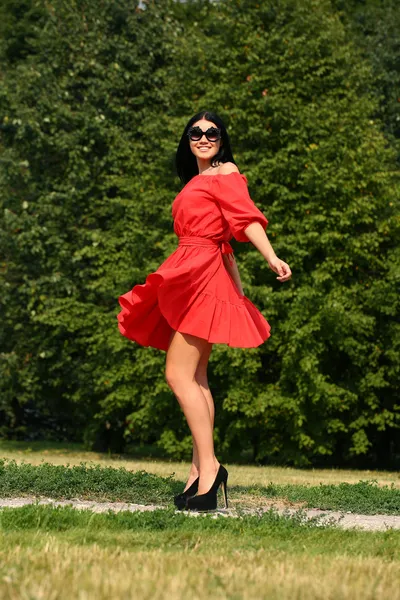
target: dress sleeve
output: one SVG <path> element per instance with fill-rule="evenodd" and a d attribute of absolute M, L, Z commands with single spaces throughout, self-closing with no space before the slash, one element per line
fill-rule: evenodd
<path fill-rule="evenodd" d="M 233 236 L 238 242 L 246 242 L 250 241 L 243 230 L 253 222 L 259 222 L 265 230 L 269 222 L 264 214 L 257 208 L 254 202 L 249 195 L 246 176 L 236 172 L 225 174 L 221 174 L 213 177 L 213 195 L 221 211 L 223 216 L 229 225 Z"/>

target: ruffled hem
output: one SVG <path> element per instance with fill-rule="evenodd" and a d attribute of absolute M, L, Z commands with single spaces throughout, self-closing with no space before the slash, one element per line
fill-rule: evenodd
<path fill-rule="evenodd" d="M 191 305 L 181 312 L 178 308 L 179 303 L 168 299 L 169 295 L 165 285 L 161 283 L 157 286 L 156 279 L 164 280 L 161 274 L 154 273 L 148 276 L 149 286 L 143 285 L 135 286 L 132 291 L 119 297 L 122 310 L 118 315 L 118 326 L 122 335 L 144 346 L 151 346 L 167 352 L 172 330 L 196 336 L 212 343 L 226 344 L 230 347 L 250 348 L 259 346 L 270 337 L 271 326 L 251 301 L 245 295 L 238 295 L 239 301 L 236 305 L 229 301 L 222 300 L 206 292 L 200 292 Z"/>
<path fill-rule="evenodd" d="M 183 320 L 177 331 L 191 334 L 207 340 L 211 343 L 226 344 L 230 347 L 250 348 L 259 346 L 270 337 L 271 326 L 251 301 L 244 295 L 239 295 L 239 302 L 235 303 L 217 298 L 206 292 L 201 292 L 193 306 L 193 310 L 188 317 Z"/>
<path fill-rule="evenodd" d="M 140 284 L 118 298 L 122 310 L 117 314 L 119 333 L 143 346 L 150 346 L 164 351 L 168 350 L 172 330 L 193 335 L 213 343 L 226 344 L 231 347 L 249 348 L 258 346 L 270 337 L 270 326 L 259 310 L 246 296 L 239 294 L 236 286 L 224 265 L 219 250 L 180 246 L 155 272 L 148 275 L 144 284 Z"/>

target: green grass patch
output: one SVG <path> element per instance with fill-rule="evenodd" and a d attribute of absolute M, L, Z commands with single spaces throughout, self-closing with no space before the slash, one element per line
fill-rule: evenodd
<path fill-rule="evenodd" d="M 99 465 L 88 466 L 82 462 L 79 466 L 55 465 L 46 462 L 37 466 L 27 463 L 17 464 L 14 460 L 0 459 L 0 496 L 5 497 L 15 496 L 19 494 L 45 495 L 55 498 L 70 498 L 78 496 L 83 499 L 91 499 L 113 501 L 122 501 L 149 504 L 167 503 L 171 498 L 171 492 L 181 490 L 182 484 L 173 480 L 173 475 L 164 478 L 144 471 L 131 472 L 123 468 L 104 467 Z"/>
<path fill-rule="evenodd" d="M 149 473 L 143 470 L 134 472 L 128 471 L 123 467 L 117 468 L 81 463 L 77 466 L 55 465 L 45 462 L 37 466 L 27 463 L 17 464 L 15 460 L 0 459 L 0 497 L 9 497 L 25 495 L 46 496 L 56 499 L 69 499 L 78 497 L 82 499 L 104 501 L 119 501 L 146 504 L 172 505 L 173 496 L 182 491 L 184 483 L 174 479 L 174 474 L 164 477 Z M 292 503 L 303 502 L 306 507 L 356 512 L 363 514 L 400 514 L 400 489 L 390 486 L 380 486 L 374 481 L 361 481 L 355 484 L 343 483 L 338 485 L 322 484 L 318 486 L 292 485 L 246 486 L 229 486 L 229 498 L 240 501 L 243 496 L 243 508 L 246 504 L 245 496 L 251 496 L 251 506 L 255 506 L 253 499 L 261 506 L 264 498 L 270 500 L 285 499 Z"/>
<path fill-rule="evenodd" d="M 389 486 L 378 486 L 377 481 L 369 481 L 361 481 L 355 484 L 343 483 L 332 485 L 321 484 L 317 486 L 293 485 L 277 485 L 271 484 L 266 487 L 247 488 L 247 493 L 268 498 L 284 498 L 291 502 L 304 502 L 306 507 L 326 510 L 341 510 L 364 514 L 387 514 L 400 515 L 400 490 L 393 485 Z"/>
<path fill-rule="evenodd" d="M 37 533 L 55 533 L 72 543 L 85 544 L 94 543 L 113 547 L 121 545 L 125 548 L 145 550 L 181 551 L 185 548 L 193 548 L 201 538 L 200 551 L 209 552 L 233 553 L 239 551 L 274 550 L 292 553 L 322 554 L 339 556 L 384 557 L 389 560 L 400 559 L 400 531 L 370 532 L 343 530 L 333 525 L 319 524 L 318 519 L 307 520 L 303 512 L 299 511 L 293 516 L 279 515 L 273 510 L 257 515 L 242 515 L 236 518 L 207 514 L 195 517 L 184 513 L 176 513 L 172 508 L 143 512 L 94 513 L 88 510 L 78 510 L 71 507 L 53 507 L 34 504 L 18 508 L 3 508 L 0 512 L 0 529 L 4 546 L 7 540 L 30 545 L 41 538 Z"/>

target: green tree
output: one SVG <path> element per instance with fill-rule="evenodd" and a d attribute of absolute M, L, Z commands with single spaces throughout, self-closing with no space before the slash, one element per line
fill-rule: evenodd
<path fill-rule="evenodd" d="M 126 341 L 117 331 L 118 296 L 146 278 L 177 246 L 170 209 L 180 184 L 173 171 L 176 145 L 189 116 L 206 107 L 219 113 L 228 125 L 237 164 L 248 177 L 251 196 L 270 220 L 268 233 L 276 251 L 293 268 L 293 281 L 280 286 L 255 247 L 233 243 L 247 296 L 262 310 L 272 327 L 272 337 L 259 348 L 244 350 L 215 345 L 210 361 L 210 384 L 217 406 L 216 444 L 221 453 L 231 458 L 251 455 L 254 460 L 303 464 L 334 463 L 390 465 L 398 451 L 400 338 L 398 293 L 400 276 L 398 175 L 395 150 L 387 141 L 374 86 L 374 69 L 329 0 L 285 0 L 177 3 L 169 0 L 147 2 L 145 10 L 126 0 L 33 2 L 19 0 L 2 4 L 0 54 L 2 85 L 0 89 L 1 157 L 0 165 L 2 216 L 0 247 L 2 258 L 0 410 L 4 417 L 1 435 L 22 436 L 35 432 L 27 426 L 27 410 L 37 410 L 40 419 L 54 414 L 67 437 L 122 450 L 123 435 L 137 443 L 157 443 L 169 456 L 189 457 L 191 441 L 186 421 L 164 378 L 164 353 Z"/>
<path fill-rule="evenodd" d="M 49 4 L 24 1 L 3 5 L 2 78 L 0 106 L 2 129 L 2 158 L 1 167 L 3 219 L 2 224 L 3 285 L 2 304 L 2 386 L 1 407 L 5 416 L 2 434 L 26 435 L 26 408 L 46 414 L 56 414 L 69 422 L 69 435 L 82 437 L 82 428 L 90 425 L 106 397 L 107 405 L 99 420 L 120 428 L 126 416 L 126 404 L 136 409 L 135 399 L 143 395 L 139 384 L 132 390 L 132 363 L 139 348 L 128 347 L 116 328 L 117 294 L 145 276 L 148 269 L 155 269 L 165 251 L 163 237 L 171 223 L 165 200 L 170 194 L 162 180 L 165 165 L 155 164 L 151 152 L 153 141 L 163 130 L 163 120 L 156 117 L 170 100 L 164 96 L 161 69 L 169 57 L 175 33 L 169 23 L 167 3 L 144 11 L 131 2 L 54 2 Z M 13 27 L 22 13 L 25 17 L 18 30 Z M 152 125 L 152 132 L 143 129 L 147 118 Z M 154 352 L 154 362 L 160 366 L 160 357 Z"/>
<path fill-rule="evenodd" d="M 375 94 L 378 102 L 377 116 L 383 121 L 385 134 L 397 148 L 397 152 L 400 153 L 400 66 L 399 62 L 400 46 L 400 41 L 398 33 L 400 26 L 400 12 L 398 2 L 394 0 L 352 0 L 344 2 L 340 0 L 335 0 L 334 4 L 338 11 L 350 38 L 356 41 L 362 53 L 368 60 L 372 68 L 373 78 L 371 91 Z"/>
<path fill-rule="evenodd" d="M 235 2 L 198 6 L 195 20 L 187 23 L 180 48 L 182 68 L 170 68 L 173 87 L 182 91 L 172 113 L 176 119 L 207 106 L 216 107 L 229 124 L 238 163 L 248 176 L 251 194 L 270 219 L 269 231 L 277 253 L 291 264 L 294 274 L 291 285 L 277 286 L 258 251 L 235 244 L 248 295 L 262 308 L 272 324 L 272 337 L 262 348 L 244 352 L 217 348 L 213 357 L 219 361 L 212 381 L 224 411 L 219 420 L 223 447 L 230 453 L 234 447 L 252 448 L 256 460 L 291 461 L 301 465 L 314 461 L 362 463 L 361 458 L 385 465 L 394 455 L 399 423 L 398 389 L 399 369 L 398 285 L 399 281 L 399 227 L 398 180 L 394 150 L 388 146 L 382 133 L 382 122 L 375 118 L 378 106 L 373 90 L 373 71 L 327 1 L 289 2 Z M 175 422 L 162 435 L 177 449 Z M 238 369 L 232 370 L 232 354 Z"/>

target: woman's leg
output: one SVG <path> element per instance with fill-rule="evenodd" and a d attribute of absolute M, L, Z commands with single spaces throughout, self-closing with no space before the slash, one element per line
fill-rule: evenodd
<path fill-rule="evenodd" d="M 214 429 L 215 411 L 215 407 L 213 398 L 208 382 L 207 370 L 209 358 L 212 350 L 212 345 L 210 342 L 201 356 L 195 375 L 195 378 L 200 387 L 207 402 L 209 410 L 212 430 Z M 193 450 L 192 467 L 196 471 L 198 471 L 199 462 L 198 459 L 198 452 L 195 440 L 193 440 Z M 220 465 L 216 459 L 215 459 L 216 466 Z"/>
<path fill-rule="evenodd" d="M 214 427 L 214 418 L 215 414 L 214 401 L 208 384 L 207 371 L 208 362 L 212 349 L 212 345 L 210 342 L 201 355 L 195 374 L 195 378 L 207 402 L 209 410 L 212 431 Z M 195 440 L 192 435 L 193 441 L 193 452 L 191 465 L 188 479 L 185 486 L 184 491 L 186 491 L 197 478 L 199 475 L 199 465 L 198 452 Z M 215 459 L 216 469 L 219 465 L 218 461 Z"/>
<path fill-rule="evenodd" d="M 199 468 L 199 494 L 207 492 L 214 481 L 219 465 L 214 455 L 213 432 L 214 409 L 213 402 L 210 410 L 210 394 L 204 378 L 204 363 L 209 360 L 207 356 L 211 351 L 210 344 L 205 340 L 192 335 L 175 332 L 171 335 L 171 339 L 167 354 L 165 375 L 168 384 L 177 398 L 186 418 L 193 437 L 194 451 L 194 458 Z M 202 356 L 204 356 L 199 372 L 198 369 Z M 206 395 L 202 392 L 204 388 Z M 201 385 L 197 380 L 201 380 Z"/>

